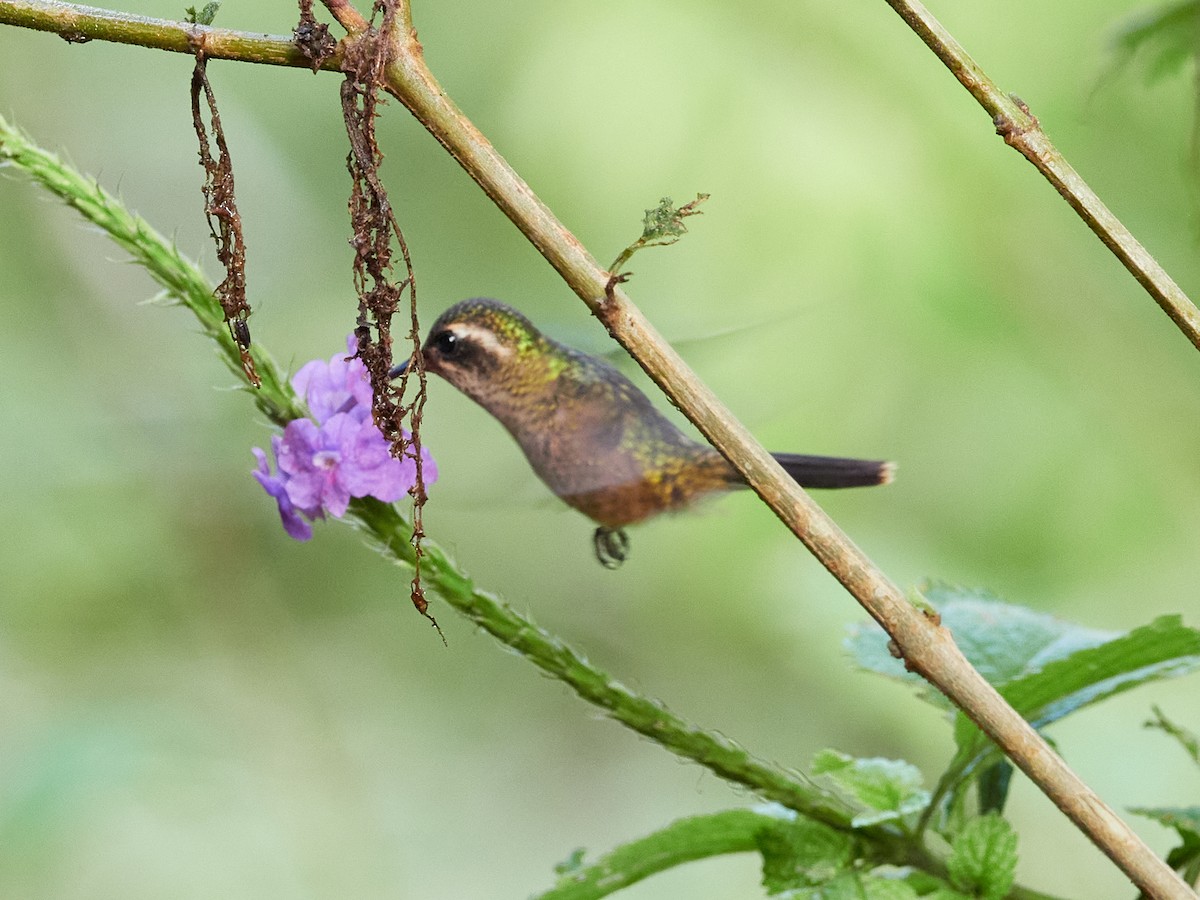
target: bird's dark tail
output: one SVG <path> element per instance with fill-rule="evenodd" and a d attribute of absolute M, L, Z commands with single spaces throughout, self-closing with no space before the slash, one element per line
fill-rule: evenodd
<path fill-rule="evenodd" d="M 803 487 L 821 489 L 872 486 L 889 483 L 894 476 L 894 463 L 880 461 L 783 453 L 771 454 L 792 478 Z"/>

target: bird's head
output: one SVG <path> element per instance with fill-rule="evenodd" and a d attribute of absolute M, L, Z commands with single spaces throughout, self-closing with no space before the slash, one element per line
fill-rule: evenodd
<path fill-rule="evenodd" d="M 523 315 L 507 305 L 492 299 L 470 299 L 459 302 L 445 311 L 432 326 L 422 349 L 425 370 L 440 376 L 501 418 L 527 400 L 531 401 L 556 373 L 559 346 L 542 335 Z M 408 368 L 406 362 L 392 369 L 392 377 L 399 376 Z"/>

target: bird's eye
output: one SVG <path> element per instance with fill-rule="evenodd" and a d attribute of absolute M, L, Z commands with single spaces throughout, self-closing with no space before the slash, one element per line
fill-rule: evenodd
<path fill-rule="evenodd" d="M 450 357 L 454 356 L 461 346 L 461 342 L 456 334 L 449 330 L 445 330 L 434 336 L 431 341 L 432 348 L 439 354 L 444 357 Z"/>

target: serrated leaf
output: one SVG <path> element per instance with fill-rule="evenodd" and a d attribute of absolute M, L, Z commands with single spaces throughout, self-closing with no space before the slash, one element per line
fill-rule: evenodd
<path fill-rule="evenodd" d="M 1149 625 L 1123 634 L 1086 628 L 1050 616 L 1000 602 L 988 594 L 945 585 L 931 585 L 924 594 L 970 661 L 1034 727 L 1043 728 L 1075 710 L 1150 681 L 1183 675 L 1200 668 L 1200 632 L 1184 627 L 1179 616 L 1162 617 Z M 943 812 L 958 805 L 972 775 L 1002 755 L 968 718 L 957 712 L 955 726 L 956 756 L 940 781 L 939 795 L 944 795 Z M 888 637 L 872 622 L 853 633 L 846 643 L 861 667 L 906 681 L 924 684 L 888 653 Z M 949 704 L 941 695 L 927 689 L 923 696 L 945 709 Z M 1003 797 L 998 795 L 984 799 L 989 806 Z"/>
<path fill-rule="evenodd" d="M 926 586 L 922 596 L 940 614 L 942 625 L 950 630 L 956 643 L 973 666 L 991 683 L 998 686 L 1042 669 L 1047 664 L 1085 648 L 1099 645 L 1118 637 L 1119 633 L 1088 628 L 1019 606 L 1007 604 L 985 591 L 942 584 Z M 888 652 L 888 636 L 873 622 L 855 627 L 846 643 L 860 667 L 927 688 L 923 697 L 946 709 L 950 704 L 941 694 L 930 689 L 920 676 L 905 670 L 904 664 Z"/>
<path fill-rule="evenodd" d="M 852 826 L 860 828 L 918 813 L 928 805 L 931 795 L 922 787 L 923 777 L 916 767 L 904 761 L 876 758 L 858 759 L 827 748 L 817 753 L 812 760 L 811 770 L 813 775 L 825 775 L 864 810 L 855 815 L 851 821 Z"/>
<path fill-rule="evenodd" d="M 763 884 L 767 894 L 773 896 L 786 891 L 823 884 L 849 868 L 853 859 L 853 841 L 850 836 L 817 822 L 800 817 L 792 821 L 782 821 L 776 826 L 764 829 L 755 837 L 763 860 Z"/>
<path fill-rule="evenodd" d="M 1007 895 L 1012 886 L 1017 858 L 1017 836 L 1007 821 L 994 813 L 970 821 L 954 840 L 951 853 L 947 861 L 947 870 L 955 887 L 983 900 L 1000 900 Z"/>
<path fill-rule="evenodd" d="M 1148 682 L 1183 675 L 1200 668 L 1200 632 L 1184 627 L 1180 616 L 1162 616 L 1149 625 L 1141 627 L 1099 645 L 1079 650 L 1067 657 L 1046 664 L 1040 670 L 999 686 L 1000 692 L 1011 705 L 1036 728 L 1042 728 L 1085 706 Z M 950 769 L 968 773 L 995 748 L 969 719 L 960 713 L 956 718 L 955 736 L 959 751 Z"/>

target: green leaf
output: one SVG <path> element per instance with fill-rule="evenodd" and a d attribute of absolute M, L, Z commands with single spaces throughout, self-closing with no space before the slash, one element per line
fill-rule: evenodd
<path fill-rule="evenodd" d="M 973 820 L 967 824 L 953 842 L 952 851 L 947 861 L 947 867 L 952 883 L 961 890 L 985 900 L 1002 900 L 1012 887 L 1017 859 L 1017 836 L 1007 821 L 994 813 Z"/>
<path fill-rule="evenodd" d="M 700 205 L 709 198 L 708 194 L 698 193 L 695 200 L 676 208 L 671 198 L 663 198 L 655 208 L 645 210 L 642 236 L 624 249 L 609 267 L 610 274 L 618 281 L 625 281 L 629 276 L 617 277 L 623 267 L 636 252 L 647 247 L 671 245 L 688 232 L 683 220 L 688 217 L 701 214 Z"/>
<path fill-rule="evenodd" d="M 185 20 L 190 23 L 208 26 L 212 24 L 221 5 L 220 0 L 214 0 L 214 2 L 208 2 L 199 12 L 193 7 L 188 7 L 185 12 Z"/>
<path fill-rule="evenodd" d="M 922 787 L 923 779 L 919 770 L 907 762 L 880 758 L 858 759 L 830 749 L 819 751 L 813 758 L 811 769 L 813 775 L 826 775 L 859 806 L 865 808 L 851 819 L 852 826 L 860 828 L 918 813 L 927 806 L 930 800 L 929 792 Z"/>
<path fill-rule="evenodd" d="M 1001 759 L 981 772 L 978 782 L 979 806 L 980 815 L 992 812 L 1002 813 L 1007 797 L 1014 769 L 1007 759 Z"/>
<path fill-rule="evenodd" d="M 1150 818 L 1168 827 L 1175 829 L 1182 835 L 1187 831 L 1200 840 L 1200 806 L 1191 807 L 1140 807 L 1130 808 L 1130 812 Z"/>
<path fill-rule="evenodd" d="M 846 873 L 827 883 L 813 887 L 801 888 L 779 895 L 780 900 L 917 900 L 919 894 L 903 880 L 851 873 Z"/>
<path fill-rule="evenodd" d="M 1036 728 L 1040 729 L 1085 706 L 1150 681 L 1187 674 L 1200 666 L 1200 632 L 1184 627 L 1179 616 L 1167 616 L 1097 646 L 1079 650 L 1019 679 L 999 686 L 1000 692 L 1013 707 Z M 964 714 L 958 712 L 955 723 L 955 740 L 959 750 L 941 778 L 936 794 L 946 799 L 939 805 L 943 811 L 954 808 L 971 782 L 971 777 L 1002 758 L 1000 751 Z"/>
<path fill-rule="evenodd" d="M 643 218 L 643 232 L 641 240 L 645 243 L 676 240 L 688 232 L 683 220 L 687 215 L 697 212 L 694 208 L 695 202 L 686 206 L 682 211 L 675 208 L 672 198 L 662 198 L 655 208 L 647 209 Z M 698 195 L 697 202 L 707 199 L 707 195 Z"/>
<path fill-rule="evenodd" d="M 943 585 L 931 585 L 925 594 L 968 659 L 1018 711 L 1039 729 L 1083 707 L 1142 684 L 1159 679 L 1184 675 L 1200 667 L 1200 632 L 1184 627 L 1178 616 L 1163 617 L 1148 625 L 1123 634 L 1086 628 L 1050 616 L 1000 602 L 986 593 Z M 956 756 L 940 781 L 936 793 L 942 813 L 957 808 L 972 777 L 1003 757 L 971 721 L 957 712 L 955 726 Z M 922 683 L 887 652 L 888 637 L 872 623 L 853 632 L 847 643 L 859 666 L 913 683 Z M 995 784 L 984 799 L 985 809 L 1004 800 L 1003 784 Z M 945 709 L 949 706 L 945 699 L 930 690 L 923 696 Z"/>
<path fill-rule="evenodd" d="M 1064 658 L 1082 649 L 1099 645 L 1114 639 L 1119 633 L 1091 629 L 1022 607 L 1005 603 L 985 591 L 933 583 L 923 590 L 923 597 L 940 614 L 942 625 L 950 629 L 956 643 L 973 666 L 991 683 L 998 686 L 1040 670 L 1051 662 Z M 855 627 L 846 643 L 860 667 L 924 687 L 924 697 L 945 709 L 950 703 L 914 673 L 906 671 L 901 661 L 893 657 L 888 650 L 889 637 L 871 621 Z"/>
<path fill-rule="evenodd" d="M 1036 728 L 1042 728 L 1085 706 L 1151 681 L 1187 674 L 1200 667 L 1200 632 L 1184 627 L 1180 616 L 1163 616 L 1152 623 L 1096 646 L 1078 650 L 1066 658 L 1053 661 L 1037 671 L 1000 686 L 1000 692 L 1012 706 Z M 990 742 L 969 719 L 960 713 L 956 719 L 955 735 L 959 750 L 956 760 L 967 764 L 965 771 L 972 769 L 989 753 Z"/>
<path fill-rule="evenodd" d="M 1197 50 L 1196 33 L 1200 4 L 1197 0 L 1185 0 L 1140 11 L 1124 19 L 1114 30 L 1112 43 L 1113 67 L 1130 65 L 1140 53 L 1146 68 L 1146 78 L 1149 83 L 1176 71 L 1193 58 Z"/>
<path fill-rule="evenodd" d="M 1196 873 L 1200 872 L 1200 807 L 1140 807 L 1130 808 L 1130 812 L 1150 818 L 1167 827 L 1175 829 L 1181 838 L 1181 844 L 1172 850 L 1167 857 L 1168 864 L 1174 869 L 1186 872 L 1190 877 L 1190 881 L 1194 882 Z"/>
<path fill-rule="evenodd" d="M 768 894 L 773 896 L 789 890 L 823 884 L 833 879 L 849 868 L 853 860 L 854 842 L 850 836 L 809 819 L 799 817 L 792 821 L 780 821 L 777 825 L 762 829 L 756 838 L 763 861 L 763 884 Z"/>
<path fill-rule="evenodd" d="M 1144 727 L 1160 729 L 1178 741 L 1194 762 L 1200 765 L 1200 742 L 1196 735 L 1176 724 L 1166 717 L 1159 707 L 1153 706 L 1152 708 L 1155 718 L 1144 723 Z"/>

